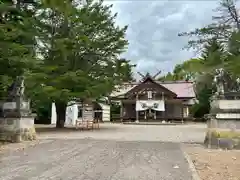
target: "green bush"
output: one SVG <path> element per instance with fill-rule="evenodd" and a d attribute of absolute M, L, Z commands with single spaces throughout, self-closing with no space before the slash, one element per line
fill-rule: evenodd
<path fill-rule="evenodd" d="M 204 88 L 200 90 L 200 91 L 196 93 L 198 101 L 198 103 L 194 104 L 190 110 L 190 112 L 193 116 L 195 118 L 203 118 L 205 114 L 209 114 L 210 108 L 210 98 L 212 95 L 212 88 L 204 87 Z"/>
<path fill-rule="evenodd" d="M 50 123 L 51 115 L 51 107 L 52 103 L 49 101 L 41 100 L 37 100 L 39 101 L 32 101 L 32 111 L 37 114 L 37 117 L 34 119 L 38 120 L 34 122 L 36 123 L 39 124 L 48 124 Z"/>

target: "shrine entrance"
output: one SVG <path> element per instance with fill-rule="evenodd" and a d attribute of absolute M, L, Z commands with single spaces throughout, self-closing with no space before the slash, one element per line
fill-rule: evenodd
<path fill-rule="evenodd" d="M 139 120 L 142 120 L 146 121 L 150 120 L 151 121 L 155 119 L 156 119 L 156 114 L 157 112 L 155 110 L 151 109 L 146 109 L 148 110 L 140 111 L 139 112 Z"/>
<path fill-rule="evenodd" d="M 149 121 L 153 121 L 157 119 L 157 118 L 161 113 L 161 112 L 165 111 L 165 101 L 163 100 L 140 100 L 136 101 L 136 112 L 139 116 L 139 120 Z"/>
<path fill-rule="evenodd" d="M 146 110 L 145 114 L 146 112 L 146 119 L 148 120 L 152 120 L 156 119 L 156 111 L 151 109 L 147 109 L 149 110 Z"/>

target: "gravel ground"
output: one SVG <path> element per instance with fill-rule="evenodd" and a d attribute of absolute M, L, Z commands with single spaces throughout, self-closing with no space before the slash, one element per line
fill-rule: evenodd
<path fill-rule="evenodd" d="M 129 141 L 150 141 L 173 142 L 180 143 L 184 142 L 189 143 L 202 143 L 205 137 L 206 125 L 202 124 L 176 125 L 177 126 L 155 125 L 131 125 L 115 124 L 111 124 L 105 123 L 107 124 L 100 124 L 100 129 L 92 131 L 83 131 L 72 129 L 65 129 L 61 131 L 55 129 L 54 127 L 49 129 L 49 125 L 47 129 L 46 126 L 38 126 L 37 128 L 39 136 L 39 139 L 83 139 L 87 137 L 90 138 L 102 140 L 106 140 Z"/>
<path fill-rule="evenodd" d="M 0 180 L 94 180 L 173 180 L 191 180 L 191 173 L 187 162 L 180 147 L 181 143 L 202 143 L 204 138 L 205 125 L 189 125 L 171 126 L 133 125 L 111 124 L 101 124 L 100 129 L 91 131 L 82 131 L 69 128 L 58 130 L 49 126 L 37 126 L 38 141 L 28 143 L 4 145 L 5 151 L 0 154 Z"/>
<path fill-rule="evenodd" d="M 27 148 L 25 150 L 7 154 L 3 157 L 1 157 L 0 166 L 0 179 L 3 180 L 59 180 L 142 180 L 191 180 L 191 173 L 189 172 L 188 165 L 183 155 L 178 143 L 139 142 L 123 142 L 99 140 L 80 139 L 82 140 L 45 140 L 45 143 Z"/>
<path fill-rule="evenodd" d="M 187 145 L 189 146 L 185 146 L 185 151 L 187 151 L 191 158 L 201 179 L 204 180 L 240 180 L 240 151 L 238 150 L 230 150 L 230 151 L 211 149 L 207 149 L 201 146 L 197 146 Z"/>

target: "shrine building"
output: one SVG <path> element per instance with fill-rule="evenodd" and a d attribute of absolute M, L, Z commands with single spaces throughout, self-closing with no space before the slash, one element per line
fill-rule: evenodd
<path fill-rule="evenodd" d="M 156 80 L 148 74 L 139 82 L 124 83 L 122 86 L 118 87 L 116 91 L 112 92 L 110 97 L 112 102 L 116 102 L 120 103 L 121 108 L 120 113 L 120 117 L 121 121 L 183 121 L 192 118 L 189 110 L 196 102 L 196 96 L 194 90 L 194 86 L 193 82 L 187 81 L 183 81 L 161 82 Z"/>

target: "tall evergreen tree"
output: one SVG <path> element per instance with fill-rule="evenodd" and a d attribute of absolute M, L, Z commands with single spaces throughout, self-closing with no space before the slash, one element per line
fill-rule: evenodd
<path fill-rule="evenodd" d="M 219 41 L 215 38 L 213 38 L 206 42 L 206 44 L 205 44 L 201 55 L 202 59 L 204 65 L 206 70 L 210 68 L 210 70 L 214 69 L 218 67 L 223 67 L 224 65 L 224 49 L 222 44 L 218 42 Z"/>
<path fill-rule="evenodd" d="M 33 67 L 35 63 L 35 52 L 34 48 L 35 42 L 35 38 L 33 22 L 34 12 L 28 8 L 29 4 L 26 4 L 25 1 L 16 1 L 16 2 L 9 0 L 1 0 L 0 3 L 0 65 L 1 63 L 0 72 L 0 78 L 1 82 L 0 89 L 0 95 L 2 98 L 6 96 L 6 92 L 7 88 L 17 76 L 22 75 Z"/>
<path fill-rule="evenodd" d="M 32 95 L 37 96 L 45 96 L 56 103 L 57 117 L 57 127 L 63 127 L 65 119 L 65 111 L 68 101 L 78 98 L 82 100 L 90 98 L 98 98 L 106 95 L 113 90 L 114 86 L 123 80 L 126 73 L 123 65 L 128 65 L 129 61 L 122 61 L 118 56 L 126 50 L 127 41 L 125 39 L 125 34 L 127 27 L 121 28 L 115 25 L 115 19 L 117 15 L 111 15 L 111 6 L 104 5 L 102 1 L 97 2 L 89 1 L 80 7 L 70 1 L 44 1 L 41 12 L 38 16 L 40 29 L 38 38 L 40 42 L 39 50 L 43 58 L 42 62 L 32 75 L 29 77 L 31 89 L 35 89 Z"/>

